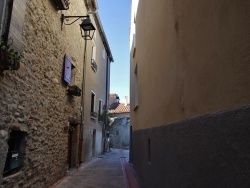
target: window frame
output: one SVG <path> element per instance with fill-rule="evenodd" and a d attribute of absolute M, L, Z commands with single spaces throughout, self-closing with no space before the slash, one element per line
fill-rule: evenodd
<path fill-rule="evenodd" d="M 95 105 L 96 95 L 92 90 L 91 93 L 91 105 L 90 112 L 95 112 Z"/>
<path fill-rule="evenodd" d="M 102 99 L 99 99 L 98 108 L 98 116 L 100 117 L 102 114 Z"/>
<path fill-rule="evenodd" d="M 136 111 L 139 105 L 139 93 L 138 78 L 138 67 L 136 62 L 134 73 L 134 79 L 135 77 L 134 82 L 134 109 L 132 110 Z"/>
<path fill-rule="evenodd" d="M 22 131 L 11 130 L 8 141 L 8 152 L 7 154 L 4 168 L 3 177 L 6 177 L 18 172 L 19 171 L 20 171 L 23 166 L 25 153 L 25 138 L 27 133 Z M 12 165 L 17 165 L 16 167 L 10 166 Z M 16 159 L 13 159 L 14 158 Z"/>
<path fill-rule="evenodd" d="M 1 11 L 2 13 L 0 17 L 0 22 L 1 26 L 0 28 L 1 40 L 5 42 L 7 45 L 10 30 L 11 20 L 13 8 L 14 0 L 3 0 L 2 5 L 3 5 L 2 7 L 2 11 Z"/>

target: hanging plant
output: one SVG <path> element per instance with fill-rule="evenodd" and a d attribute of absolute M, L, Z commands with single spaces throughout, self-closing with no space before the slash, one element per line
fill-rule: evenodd
<path fill-rule="evenodd" d="M 11 45 L 7 45 L 3 42 L 1 42 L 0 47 L 0 69 L 3 70 L 18 70 L 20 67 L 20 63 L 22 62 L 23 56 L 21 53 L 19 53 L 12 48 L 11 49 Z"/>

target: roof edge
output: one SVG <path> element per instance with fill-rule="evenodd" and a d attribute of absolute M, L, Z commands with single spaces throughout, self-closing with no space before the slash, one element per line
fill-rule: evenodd
<path fill-rule="evenodd" d="M 93 15 L 95 21 L 101 37 L 104 44 L 104 46 L 107 52 L 107 54 L 111 62 L 114 62 L 114 60 L 109 46 L 107 38 L 105 34 L 104 29 L 101 22 L 98 12 L 94 12 Z"/>

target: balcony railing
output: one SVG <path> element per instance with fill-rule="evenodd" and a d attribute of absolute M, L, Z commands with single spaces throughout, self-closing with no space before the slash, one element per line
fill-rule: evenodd
<path fill-rule="evenodd" d="M 90 112 L 90 116 L 93 118 L 96 118 L 98 115 L 98 113 L 96 112 Z"/>
<path fill-rule="evenodd" d="M 97 65 L 94 59 L 91 59 L 91 67 L 95 73 L 96 71 L 97 73 Z"/>

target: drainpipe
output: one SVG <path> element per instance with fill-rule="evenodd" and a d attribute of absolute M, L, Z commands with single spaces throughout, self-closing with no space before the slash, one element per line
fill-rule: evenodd
<path fill-rule="evenodd" d="M 87 50 L 87 40 L 84 40 L 84 51 L 83 66 L 82 75 L 83 73 L 82 78 L 82 92 L 81 105 L 80 109 L 81 117 L 80 127 L 79 140 L 79 146 L 78 157 L 79 163 L 82 163 L 82 156 L 83 140 L 83 135 L 84 119 L 84 108 L 85 92 L 85 88 L 86 72 L 86 66 Z"/>
<path fill-rule="evenodd" d="M 106 70 L 106 90 L 105 105 L 105 109 L 107 113 L 108 110 L 109 102 L 108 98 L 109 100 L 109 85 L 110 81 L 109 83 L 110 73 L 110 63 L 109 58 L 111 57 L 107 56 L 107 60 L 106 65 L 107 65 Z M 107 121 L 108 121 L 106 116 L 103 117 L 105 117 L 104 120 L 104 125 L 103 130 L 104 128 L 104 142 L 103 153 L 106 152 L 106 148 L 107 140 L 106 136 L 107 126 Z"/>

